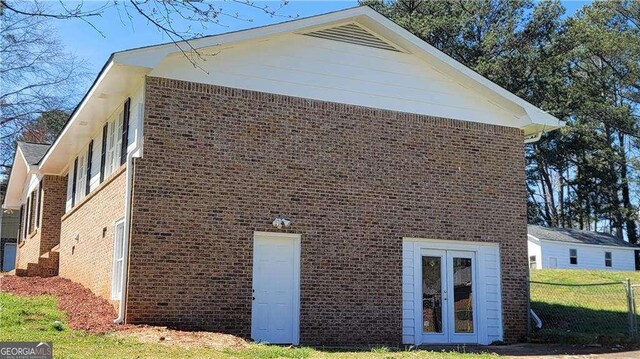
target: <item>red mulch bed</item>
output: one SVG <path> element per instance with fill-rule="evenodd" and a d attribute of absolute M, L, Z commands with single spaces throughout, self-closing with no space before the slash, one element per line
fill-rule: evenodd
<path fill-rule="evenodd" d="M 52 295 L 56 297 L 59 309 L 67 314 L 67 323 L 71 328 L 96 333 L 103 333 L 114 330 L 126 329 L 130 326 L 114 324 L 113 320 L 117 317 L 116 311 L 109 301 L 95 295 L 88 289 L 79 284 L 60 277 L 52 277 L 48 278 L 7 276 L 0 277 L 0 291 L 22 296 Z"/>

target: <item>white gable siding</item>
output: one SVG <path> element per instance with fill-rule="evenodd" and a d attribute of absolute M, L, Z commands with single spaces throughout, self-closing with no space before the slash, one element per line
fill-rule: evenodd
<path fill-rule="evenodd" d="M 515 127 L 522 125 L 517 119 L 524 113 L 505 109 L 448 77 L 415 55 L 295 34 L 291 34 L 266 41 L 248 43 L 220 49 L 215 47 L 201 50 L 205 61 L 199 63 L 200 68 L 196 68 L 181 54 L 170 55 L 149 74 L 153 76 L 239 88 L 286 95 L 436 116 L 497 124 Z"/>
<path fill-rule="evenodd" d="M 542 268 L 550 268 L 551 258 L 557 258 L 557 268 L 570 269 L 597 269 L 610 270 L 631 271 L 635 270 L 634 250 L 632 248 L 628 249 L 601 246 L 597 245 L 586 245 L 555 242 L 541 240 L 542 260 Z M 569 253 L 570 249 L 576 249 L 578 257 L 578 264 L 574 265 L 570 264 Z M 612 267 L 605 267 L 605 252 L 612 252 Z"/>

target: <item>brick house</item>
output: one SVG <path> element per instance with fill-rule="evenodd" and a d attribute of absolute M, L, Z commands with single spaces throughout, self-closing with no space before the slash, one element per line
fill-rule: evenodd
<path fill-rule="evenodd" d="M 13 167 L 3 207 L 23 210 L 26 226 L 19 250 L 20 275 L 31 275 L 28 266 L 40 258 L 46 235 L 48 253 L 59 256 L 58 273 L 113 301 L 121 321 L 220 331 L 273 343 L 335 344 L 374 343 L 481 343 L 518 341 L 526 332 L 528 316 L 527 236 L 523 145 L 563 123 L 458 63 L 369 8 L 359 7 L 290 22 L 191 40 L 198 53 L 183 54 L 174 43 L 113 53 L 62 132 L 35 165 Z M 40 213 L 42 224 L 29 225 L 33 213 Z"/>

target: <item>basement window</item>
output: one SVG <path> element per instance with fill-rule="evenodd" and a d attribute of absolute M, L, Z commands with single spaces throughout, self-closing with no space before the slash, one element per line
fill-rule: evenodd
<path fill-rule="evenodd" d="M 612 267 L 612 252 L 605 252 L 605 266 L 608 267 Z"/>
<path fill-rule="evenodd" d="M 578 264 L 577 249 L 570 249 L 570 264 L 575 265 L 577 265 Z"/>

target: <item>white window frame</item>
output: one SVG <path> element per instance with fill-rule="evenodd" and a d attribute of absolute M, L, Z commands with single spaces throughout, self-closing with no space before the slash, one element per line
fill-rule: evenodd
<path fill-rule="evenodd" d="M 573 266 L 577 266 L 579 262 L 578 261 L 578 250 L 575 248 L 570 248 L 569 251 L 569 264 Z M 573 258 L 575 257 L 575 263 L 570 263 L 572 262 L 572 258 Z M 574 256 L 572 255 L 572 251 L 575 251 L 575 256 Z"/>
<path fill-rule="evenodd" d="M 614 267 L 613 266 L 613 256 L 611 251 L 605 251 L 605 256 L 604 254 L 605 262 L 605 267 L 610 268 Z M 609 261 L 609 265 L 607 265 L 607 261 Z M 610 258 L 607 258 L 607 254 L 608 256 Z"/>
<path fill-rule="evenodd" d="M 113 121 L 108 122 L 107 135 L 106 156 L 105 161 L 104 176 L 105 180 L 113 171 L 112 166 L 113 159 L 115 154 L 114 153 L 113 135 L 115 126 Z"/>
<path fill-rule="evenodd" d="M 121 299 L 122 289 L 123 291 L 124 251 L 124 218 L 114 223 L 113 241 L 113 251 L 114 255 L 113 258 L 112 281 L 111 297 L 113 301 Z"/>
<path fill-rule="evenodd" d="M 536 255 L 533 255 L 529 256 L 529 268 L 532 269 L 536 269 L 537 267 L 537 259 Z"/>
<path fill-rule="evenodd" d="M 124 113 L 120 112 L 112 121 L 108 122 L 105 167 L 105 172 L 104 177 L 105 179 L 120 167 L 120 160 L 122 141 L 123 117 Z"/>

